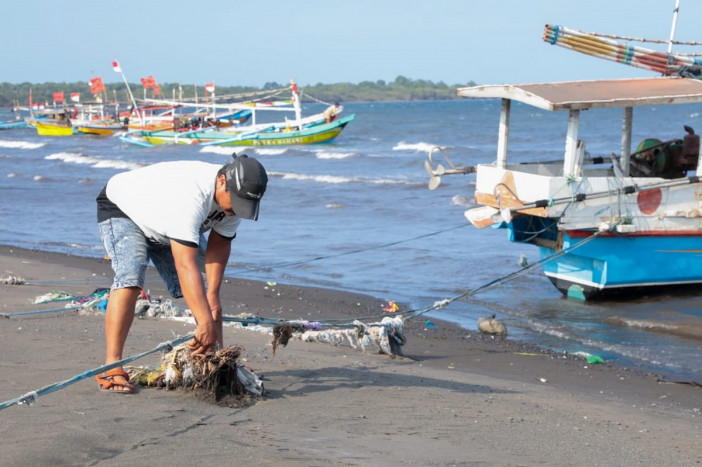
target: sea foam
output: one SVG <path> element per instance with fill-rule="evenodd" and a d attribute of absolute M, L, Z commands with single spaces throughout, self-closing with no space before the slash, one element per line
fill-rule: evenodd
<path fill-rule="evenodd" d="M 8 148 L 29 149 L 35 149 L 43 147 L 47 143 L 34 143 L 23 141 L 14 141 L 0 140 L 0 147 Z"/>
<path fill-rule="evenodd" d="M 394 151 L 410 151 L 430 153 L 430 152 L 439 145 L 422 142 L 416 143 L 408 143 L 403 141 L 396 144 L 393 148 Z"/>
<path fill-rule="evenodd" d="M 305 181 L 312 181 L 320 183 L 338 184 L 349 183 L 383 184 L 405 184 L 410 183 L 405 180 L 379 179 L 371 179 L 356 177 L 348 177 L 329 175 L 314 175 L 295 173 L 268 173 L 272 176 L 277 176 L 283 179 Z"/>
<path fill-rule="evenodd" d="M 343 159 L 352 157 L 356 154 L 352 152 L 340 153 L 325 151 L 316 152 L 315 157 L 319 159 Z"/>
<path fill-rule="evenodd" d="M 48 160 L 60 160 L 64 162 L 69 163 L 89 165 L 95 168 L 137 169 L 144 166 L 144 164 L 133 162 L 99 158 L 82 154 L 70 153 L 63 152 L 51 154 L 44 158 Z"/>

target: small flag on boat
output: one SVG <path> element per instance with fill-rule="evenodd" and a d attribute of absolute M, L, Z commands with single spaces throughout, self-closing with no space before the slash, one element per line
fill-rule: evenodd
<path fill-rule="evenodd" d="M 150 75 L 145 78 L 141 78 L 141 80 L 143 87 L 147 89 L 154 88 L 158 85 L 157 84 L 153 76 L 151 75 Z"/>
<path fill-rule="evenodd" d="M 215 84 L 213 83 L 209 83 L 205 85 L 205 90 L 208 92 L 212 94 L 214 94 L 215 90 Z"/>
<path fill-rule="evenodd" d="M 71 101 L 75 102 L 79 102 L 80 100 L 80 93 L 78 92 L 74 92 L 70 94 L 70 97 Z"/>
<path fill-rule="evenodd" d="M 101 77 L 97 77 L 90 80 L 89 83 L 91 89 L 90 89 L 92 94 L 97 94 L 101 92 L 105 92 L 105 87 L 103 81 Z"/>
<path fill-rule="evenodd" d="M 122 72 L 121 68 L 116 60 L 112 62 L 113 70 L 116 72 L 120 73 Z"/>
<path fill-rule="evenodd" d="M 54 103 L 64 102 L 64 92 L 62 91 L 58 91 L 60 92 L 54 92 L 53 95 L 53 99 Z"/>

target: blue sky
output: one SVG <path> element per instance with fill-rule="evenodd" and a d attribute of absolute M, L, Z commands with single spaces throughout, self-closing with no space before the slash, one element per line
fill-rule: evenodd
<path fill-rule="evenodd" d="M 168 1 L 156 0 L 34 0 L 6 2 L 2 7 L 5 44 L 0 50 L 0 82 L 74 82 L 100 76 L 108 83 L 122 80 L 111 68 L 112 58 L 117 58 L 130 83 L 152 74 L 158 82 L 261 86 L 268 82 L 288 83 L 293 77 L 301 86 L 323 83 L 393 80 L 398 76 L 455 84 L 515 83 L 650 76 L 654 73 L 583 55 L 541 41 L 544 24 L 557 24 L 586 31 L 668 40 L 671 28 L 675 0 L 436 0 L 432 1 L 398 0 L 247 0 Z M 702 13 L 702 0 L 681 0 L 676 39 L 684 41 L 702 40 L 698 26 Z M 647 46 L 665 51 L 666 45 Z"/>

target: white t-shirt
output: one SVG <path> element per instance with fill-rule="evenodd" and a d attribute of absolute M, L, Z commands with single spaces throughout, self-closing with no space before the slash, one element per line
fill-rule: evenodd
<path fill-rule="evenodd" d="M 156 242 L 168 245 L 171 239 L 198 245 L 200 234 L 212 228 L 219 234 L 228 238 L 234 237 L 242 218 L 236 216 L 226 216 L 214 200 L 216 176 L 221 165 L 197 161 L 176 161 L 158 163 L 128 172 L 117 174 L 107 182 L 106 196 L 140 227 L 147 237 Z"/>

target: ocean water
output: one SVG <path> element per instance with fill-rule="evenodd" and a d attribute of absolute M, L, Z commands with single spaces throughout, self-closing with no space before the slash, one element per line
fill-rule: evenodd
<path fill-rule="evenodd" d="M 536 247 L 508 243 L 506 230 L 473 228 L 462 214 L 472 206 L 475 175 L 444 176 L 439 188 L 430 192 L 424 162 L 433 147 L 442 145 L 455 164 L 489 163 L 494 160 L 499 116 L 499 101 L 451 101 L 394 103 L 347 103 L 343 113 L 357 115 L 333 144 L 280 148 L 236 148 L 259 159 L 268 170 L 270 179 L 258 222 L 244 221 L 234 244 L 228 274 L 251 279 L 341 289 L 374 295 L 381 301 L 397 300 L 404 309 L 423 309 L 442 299 L 453 298 L 519 270 L 522 256 L 532 263 L 539 259 Z M 702 290 L 585 303 L 563 297 L 537 268 L 500 286 L 454 301 L 448 307 L 427 313 L 427 317 L 448 320 L 469 329 L 477 329 L 477 318 L 494 313 L 506 323 L 511 336 L 561 351 L 586 352 L 662 374 L 702 377 Z M 167 146 L 145 149 L 123 143 L 116 137 L 39 137 L 33 129 L 0 130 L 0 244 L 97 257 L 104 255 L 95 222 L 95 196 L 114 173 L 165 160 L 203 160 L 215 163 L 228 162 L 233 148 Z M 516 105 L 513 109 L 510 143 L 511 161 L 559 160 L 563 151 L 567 116 Z M 702 131 L 702 105 L 641 108 L 634 113 L 634 143 L 652 136 L 663 140 L 683 137 L 683 124 Z M 607 156 L 619 148 L 620 111 L 600 111 L 595 119 L 582 116 L 580 136 L 592 156 Z M 309 104 L 304 114 L 320 111 L 323 107 Z M 12 117 L 7 109 L 0 111 L 0 121 Z"/>

